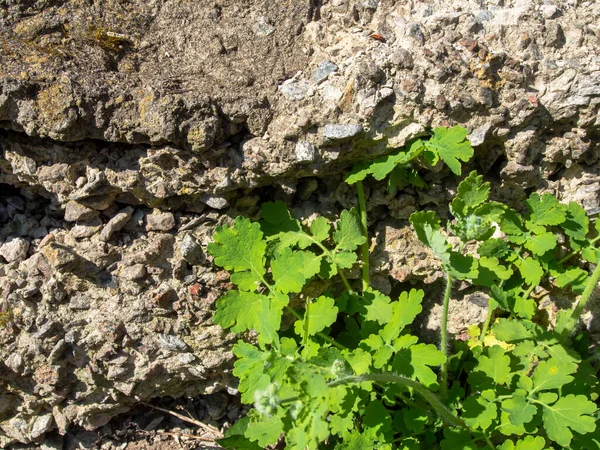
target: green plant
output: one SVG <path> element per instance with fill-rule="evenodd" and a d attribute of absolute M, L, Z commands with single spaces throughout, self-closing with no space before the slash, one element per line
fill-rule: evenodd
<path fill-rule="evenodd" d="M 500 449 L 587 448 L 595 442 L 598 383 L 587 334 L 575 334 L 578 319 L 600 276 L 599 268 L 590 277 L 583 267 L 563 265 L 577 254 L 592 262 L 599 261 L 585 212 L 575 204 L 561 205 L 553 197 L 532 195 L 527 202 L 529 210 L 523 218 L 507 206 L 488 200 L 490 186 L 473 172 L 460 184 L 450 209 L 455 218 L 445 231 L 434 211 L 419 211 L 410 217 L 418 238 L 431 248 L 440 260 L 446 275 L 440 349 L 413 336 L 409 327 L 422 310 L 423 290 L 412 289 L 393 300 L 369 286 L 366 202 L 362 181 L 369 175 L 380 181 L 389 175 L 388 188 L 392 191 L 410 184 L 427 187 L 416 168 L 444 161 L 454 173 L 461 175 L 460 163 L 474 155 L 463 128 L 436 128 L 430 140 L 419 140 L 372 163 L 358 165 L 346 179 L 358 185 L 359 209 L 345 210 L 333 224 L 320 216 L 307 226 L 293 219 L 283 203 L 263 203 L 260 223 L 239 216 L 232 225 L 218 228 L 208 249 L 216 264 L 231 272 L 231 281 L 237 286 L 218 300 L 214 322 L 237 333 L 251 332 L 234 345 L 234 375 L 238 377 L 242 402 L 255 405 L 246 418 L 238 422 L 219 443 L 229 449 L 260 449 L 284 439 L 287 449 L 416 449 L 428 447 L 450 449 L 496 448 Z M 469 342 L 455 342 L 451 353 L 446 328 L 448 306 L 455 278 L 484 287 L 491 292 L 489 316 L 482 329 L 471 327 Z M 559 314 L 556 328 L 533 320 L 537 306 L 529 296 L 539 284 L 583 292 L 578 305 Z M 358 264 L 357 249 L 362 248 L 362 288 L 352 286 L 343 272 Z M 455 235 L 461 242 L 453 248 L 446 236 Z M 556 252 L 571 252 L 555 262 Z M 569 237 L 559 245 L 557 232 Z M 491 237 L 503 231 L 507 239 Z M 494 310 L 500 318 L 492 322 Z"/>

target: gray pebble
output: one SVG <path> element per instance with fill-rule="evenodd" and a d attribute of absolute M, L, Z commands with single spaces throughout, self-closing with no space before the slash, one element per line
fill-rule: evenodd
<path fill-rule="evenodd" d="M 9 237 L 5 243 L 0 246 L 0 255 L 8 262 L 15 262 L 22 261 L 26 259 L 30 244 L 26 239 L 18 237 Z"/>
<path fill-rule="evenodd" d="M 326 79 L 330 74 L 335 72 L 338 68 L 336 64 L 328 60 L 321 63 L 313 72 L 312 79 L 314 83 L 318 84 Z"/>
<path fill-rule="evenodd" d="M 295 81 L 287 82 L 279 86 L 280 92 L 286 97 L 293 100 L 301 100 L 306 97 L 309 91 L 309 85 L 306 81 L 303 80 L 299 81 Z"/>
<path fill-rule="evenodd" d="M 216 195 L 210 194 L 205 194 L 200 197 L 200 201 L 204 203 L 208 206 L 215 209 L 223 209 L 229 206 L 229 202 L 224 197 Z"/>
<path fill-rule="evenodd" d="M 351 138 L 356 136 L 364 130 L 360 124 L 328 124 L 321 128 L 322 135 L 325 139 L 332 140 L 341 140 Z"/>
<path fill-rule="evenodd" d="M 296 160 L 299 162 L 312 162 L 316 160 L 318 152 L 315 146 L 309 142 L 305 141 L 298 141 L 296 145 L 295 150 Z"/>

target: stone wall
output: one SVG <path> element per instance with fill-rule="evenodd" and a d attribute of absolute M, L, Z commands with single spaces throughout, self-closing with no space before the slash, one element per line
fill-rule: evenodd
<path fill-rule="evenodd" d="M 493 181 L 495 198 L 516 205 L 532 191 L 551 192 L 564 201 L 579 201 L 591 214 L 600 211 L 600 167 L 598 163 L 600 127 L 600 6 L 594 1 L 566 0 L 397 1 L 391 0 L 273 0 L 158 1 L 0 0 L 0 353 L 0 448 L 10 443 L 40 441 L 49 430 L 65 431 L 73 423 L 91 430 L 140 401 L 163 395 L 180 396 L 236 388 L 229 371 L 231 337 L 210 322 L 212 305 L 228 284 L 227 274 L 216 271 L 204 252 L 214 228 L 240 214 L 256 218 L 261 201 L 280 199 L 291 205 L 296 216 L 305 219 L 316 213 L 331 217 L 356 202 L 353 190 L 342 182 L 342 172 L 358 160 L 374 158 L 437 126 L 460 124 L 468 128 L 477 155 L 469 165 Z M 374 235 L 373 280 L 387 293 L 402 282 L 426 282 L 434 292 L 440 269 L 430 253 L 420 245 L 406 223 L 411 211 L 433 207 L 444 217 L 458 180 L 441 168 L 425 174 L 431 188 L 426 193 L 408 189 L 392 197 L 377 183 L 368 183 L 370 226 Z M 486 300 L 467 290 L 453 299 L 451 329 L 456 333 L 484 318 Z M 435 328 L 438 307 L 434 296 L 423 327 Z"/>

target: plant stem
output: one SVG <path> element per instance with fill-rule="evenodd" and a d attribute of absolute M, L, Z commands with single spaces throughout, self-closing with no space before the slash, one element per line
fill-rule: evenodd
<path fill-rule="evenodd" d="M 567 326 L 562 332 L 561 339 L 563 341 L 572 333 L 578 322 L 581 314 L 597 285 L 600 278 L 600 260 L 587 283 L 585 289 L 572 313 Z"/>
<path fill-rule="evenodd" d="M 483 437 L 486 442 L 491 449 L 493 450 L 497 449 L 496 448 L 491 441 L 487 435 L 488 434 L 483 433 Z"/>
<path fill-rule="evenodd" d="M 360 383 L 365 381 L 384 382 L 389 382 L 401 384 L 414 390 L 422 396 L 431 406 L 441 418 L 451 425 L 462 427 L 469 429 L 465 423 L 451 412 L 437 396 L 421 384 L 409 378 L 397 375 L 389 374 L 366 374 L 358 376 L 352 376 L 339 379 L 328 384 L 329 387 L 334 387 L 339 385 Z"/>
<path fill-rule="evenodd" d="M 446 277 L 446 286 L 443 301 L 443 306 L 441 322 L 440 326 L 441 330 L 440 349 L 446 358 L 445 362 L 441 365 L 441 373 L 440 394 L 444 400 L 447 396 L 448 368 L 448 353 L 447 330 L 447 326 L 449 303 L 452 286 L 452 277 L 449 272 L 445 271 Z"/>
<path fill-rule="evenodd" d="M 327 256 L 333 264 L 335 264 L 332 252 L 328 249 L 320 242 L 315 239 L 310 235 L 306 234 L 306 236 L 314 243 L 321 248 L 321 249 Z M 338 274 L 344 285 L 346 289 L 350 294 L 354 292 L 351 287 L 341 268 L 336 264 Z"/>
<path fill-rule="evenodd" d="M 366 291 L 369 286 L 369 244 L 367 224 L 367 212 L 364 191 L 362 180 L 356 183 L 359 202 L 361 229 L 362 233 L 365 238 L 365 243 L 361 245 L 362 257 L 362 286 L 363 292 Z"/>
<path fill-rule="evenodd" d="M 493 300 L 489 298 L 488 303 L 488 309 L 486 317 L 480 336 L 479 341 L 482 343 L 488 331 L 494 311 L 492 307 L 493 305 Z"/>

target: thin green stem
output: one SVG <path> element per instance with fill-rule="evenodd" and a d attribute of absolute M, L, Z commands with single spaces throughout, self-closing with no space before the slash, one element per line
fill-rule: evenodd
<path fill-rule="evenodd" d="M 322 243 L 315 239 L 310 235 L 306 234 L 306 236 L 322 250 L 334 265 L 335 264 L 333 254 L 330 250 L 325 247 Z M 338 274 L 344 285 L 346 289 L 350 294 L 354 292 L 350 285 L 341 268 L 336 264 Z"/>
<path fill-rule="evenodd" d="M 494 301 L 490 298 L 488 301 L 488 309 L 486 317 L 480 336 L 479 341 L 482 343 L 488 331 L 493 315 L 494 310 L 493 305 Z"/>
<path fill-rule="evenodd" d="M 328 387 L 334 387 L 340 385 L 361 383 L 366 381 L 383 382 L 389 382 L 401 384 L 412 389 L 421 395 L 431 406 L 441 418 L 451 425 L 469 429 L 462 419 L 453 414 L 437 396 L 421 384 L 409 378 L 397 375 L 389 374 L 365 374 L 358 376 L 352 376 L 339 379 L 328 384 Z"/>
<path fill-rule="evenodd" d="M 574 251 L 569 254 L 560 260 L 559 259 L 558 264 L 561 264 L 565 262 L 571 258 L 572 257 L 580 253 L 582 251 L 580 250 L 576 251 Z M 591 245 L 595 244 L 599 239 L 600 241 L 600 235 L 589 241 L 590 246 Z"/>
<path fill-rule="evenodd" d="M 482 433 L 484 439 L 489 447 L 493 450 L 497 449 L 496 448 L 491 441 L 487 435 L 488 434 Z"/>
<path fill-rule="evenodd" d="M 567 326 L 562 332 L 561 339 L 563 341 L 573 332 L 586 305 L 597 285 L 600 278 L 600 260 L 587 283 L 585 288 L 576 306 L 573 310 Z"/>
<path fill-rule="evenodd" d="M 448 356 L 447 327 L 449 303 L 452 286 L 452 277 L 450 273 L 446 271 L 446 286 L 443 301 L 443 305 L 441 321 L 441 330 L 440 349 L 446 357 L 445 361 L 441 367 L 441 373 L 440 392 L 443 399 L 447 398 L 448 368 Z"/>
<path fill-rule="evenodd" d="M 361 228 L 362 233 L 365 238 L 365 243 L 363 243 L 361 247 L 362 257 L 362 286 L 363 292 L 367 290 L 369 286 L 369 244 L 367 222 L 367 209 L 362 181 L 356 182 L 359 204 Z"/>

